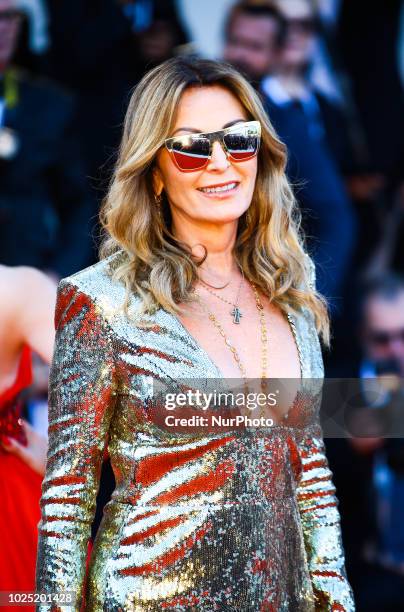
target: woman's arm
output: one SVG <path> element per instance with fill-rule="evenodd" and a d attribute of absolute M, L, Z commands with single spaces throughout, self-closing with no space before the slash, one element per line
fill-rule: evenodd
<path fill-rule="evenodd" d="M 2 346 L 2 357 L 12 363 L 17 362 L 20 356 L 22 345 L 27 343 L 47 363 L 51 363 L 55 333 L 53 324 L 56 296 L 56 283 L 37 269 L 25 266 L 10 267 L 0 265 L 0 316 L 2 328 L 7 331 L 8 343 L 8 355 L 4 355 Z"/>
<path fill-rule="evenodd" d="M 16 360 L 20 358 L 22 344 L 29 345 L 47 364 L 51 362 L 55 335 L 53 323 L 56 295 L 56 283 L 41 272 L 33 268 L 24 266 L 12 267 L 0 266 L 0 276 L 1 294 L 3 298 L 0 309 L 2 320 L 13 343 L 12 348 L 12 358 Z M 2 439 L 1 443 L 3 450 L 15 455 L 27 464 L 36 472 L 43 476 L 45 464 L 47 447 L 47 439 L 35 431 L 27 422 L 23 420 L 22 425 L 26 438 L 27 444 L 22 444 L 14 438 Z"/>
<path fill-rule="evenodd" d="M 3 438 L 1 441 L 2 449 L 20 458 L 25 463 L 35 472 L 43 476 L 45 471 L 47 449 L 48 447 L 46 437 L 35 431 L 27 421 L 23 419 L 18 419 L 26 438 L 26 444 L 22 444 L 16 439 L 12 437 Z"/>
<path fill-rule="evenodd" d="M 19 292 L 16 304 L 20 333 L 24 343 L 29 345 L 46 363 L 50 363 L 52 359 L 55 333 L 53 323 L 56 299 L 56 283 L 43 273 L 33 268 L 25 267 L 15 268 L 15 272 L 19 277 Z"/>
<path fill-rule="evenodd" d="M 37 593 L 71 592 L 77 597 L 74 610 L 80 610 L 88 541 L 95 508 L 103 453 L 116 398 L 114 354 L 109 327 L 96 305 L 89 297 L 67 281 L 62 281 L 59 286 L 55 319 L 56 327 L 56 342 L 50 376 L 49 397 L 49 445 L 46 472 L 42 490 L 37 567 Z M 54 611 L 65 608 L 58 606 L 41 604 L 38 609 Z"/>
<path fill-rule="evenodd" d="M 308 563 L 316 603 L 315 610 L 319 612 L 350 612 L 355 609 L 352 592 L 346 576 L 344 555 L 341 537 L 340 522 L 337 499 L 335 495 L 336 491 L 332 481 L 332 474 L 327 461 L 318 414 L 314 423 L 309 427 L 305 428 L 299 441 L 299 451 L 303 469 L 297 492 L 297 498 L 301 519 Z"/>
<path fill-rule="evenodd" d="M 297 439 L 302 468 L 302 472 L 297 489 L 297 496 L 309 569 L 315 598 L 315 609 L 319 612 L 350 612 L 355 610 L 352 591 L 346 576 L 344 552 L 342 542 L 336 490 L 332 480 L 332 474 L 327 461 L 320 420 L 320 398 L 318 398 L 316 412 L 312 415 L 309 423 L 298 431 Z M 316 284 L 316 270 L 312 259 L 308 258 L 310 286 L 314 291 Z M 321 349 L 313 317 L 310 323 L 316 348 L 321 356 Z M 321 388 L 315 379 L 313 387 L 317 392 L 321 392 Z"/>

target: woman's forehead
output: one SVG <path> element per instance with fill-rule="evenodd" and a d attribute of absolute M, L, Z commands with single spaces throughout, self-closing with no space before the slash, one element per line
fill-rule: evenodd
<path fill-rule="evenodd" d="M 213 86 L 196 87 L 188 88 L 183 94 L 180 100 L 178 107 L 174 126 L 174 130 L 183 127 L 191 128 L 201 131 L 213 131 L 221 129 L 225 125 L 233 121 L 248 118 L 247 113 L 243 106 L 236 96 L 226 88 L 220 85 L 211 85 Z"/>

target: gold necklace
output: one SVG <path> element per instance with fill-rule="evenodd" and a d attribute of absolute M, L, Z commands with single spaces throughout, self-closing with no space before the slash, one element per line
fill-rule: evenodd
<path fill-rule="evenodd" d="M 199 278 L 203 285 L 208 285 L 204 288 L 214 296 L 219 299 L 223 302 L 231 305 L 234 309 L 229 313 L 233 318 L 233 324 L 239 324 L 241 319 L 243 315 L 241 311 L 238 307 L 239 297 L 243 281 L 244 281 L 244 272 L 242 268 L 241 269 L 242 274 L 235 302 L 234 303 L 218 295 L 209 289 L 209 285 L 203 280 L 204 279 Z"/>
<path fill-rule="evenodd" d="M 201 279 L 199 280 L 207 286 L 212 288 L 216 290 L 220 290 L 226 288 L 230 283 L 230 281 L 228 281 L 225 285 L 218 287 L 212 285 L 208 283 L 200 278 Z"/>
<path fill-rule="evenodd" d="M 266 380 L 267 376 L 268 354 L 267 350 L 268 338 L 264 309 L 255 284 L 250 283 L 253 290 L 256 302 L 256 306 L 259 312 L 261 332 L 262 356 L 262 364 L 261 387 L 265 389 L 267 385 Z M 220 334 L 223 338 L 225 343 L 231 352 L 244 380 L 247 379 L 246 371 L 244 366 L 240 359 L 237 349 L 230 343 L 226 334 L 221 324 L 213 313 L 209 311 L 206 305 L 201 298 L 197 291 L 194 291 L 200 304 L 208 315 L 209 319 L 218 330 Z"/>
<path fill-rule="evenodd" d="M 206 285 L 212 289 L 219 290 L 221 290 L 225 288 L 229 285 L 231 281 L 230 280 L 224 285 L 219 287 L 215 286 L 214 286 L 201 278 L 200 276 L 199 279 L 199 280 Z"/>

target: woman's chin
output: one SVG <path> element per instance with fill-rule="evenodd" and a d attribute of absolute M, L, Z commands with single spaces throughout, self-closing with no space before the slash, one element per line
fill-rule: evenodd
<path fill-rule="evenodd" d="M 232 223 L 237 223 L 242 215 L 244 211 L 239 214 L 234 214 L 234 211 L 230 214 L 204 215 L 197 218 L 196 221 L 202 224 L 206 224 L 208 223 L 218 225 L 224 225 Z"/>
<path fill-rule="evenodd" d="M 213 200 L 211 206 L 207 207 L 206 205 L 202 207 L 201 206 L 195 207 L 193 216 L 195 220 L 203 222 L 210 222 L 219 224 L 226 223 L 237 222 L 241 216 L 245 213 L 248 208 L 243 201 L 243 203 L 233 201 L 231 204 L 229 201 L 215 202 Z"/>

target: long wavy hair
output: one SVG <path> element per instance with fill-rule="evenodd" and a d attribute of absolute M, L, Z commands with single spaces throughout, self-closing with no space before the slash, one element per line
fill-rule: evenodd
<path fill-rule="evenodd" d="M 181 312 L 180 302 L 187 303 L 193 299 L 192 288 L 198 277 L 198 269 L 203 261 L 194 257 L 189 246 L 177 240 L 171 231 L 171 217 L 169 203 L 164 193 L 160 213 L 155 201 L 153 178 L 156 155 L 173 128 L 180 99 L 186 89 L 216 85 L 224 87 L 238 99 L 250 119 L 261 121 L 262 135 L 255 188 L 249 210 L 239 218 L 234 255 L 246 278 L 253 282 L 285 313 L 289 308 L 296 313 L 306 308 L 312 312 L 317 330 L 326 346 L 330 343 L 329 317 L 326 300 L 316 291 L 313 281 L 313 264 L 306 252 L 300 212 L 285 174 L 286 152 L 284 144 L 279 140 L 257 93 L 245 79 L 231 66 L 221 62 L 182 57 L 167 61 L 147 73 L 133 91 L 125 119 L 123 135 L 115 170 L 100 216 L 105 235 L 99 251 L 102 259 L 120 250 L 124 254 L 113 272 L 114 277 L 126 285 L 126 309 L 133 291 L 142 298 L 142 312 L 151 312 L 160 306 L 175 315 Z"/>

